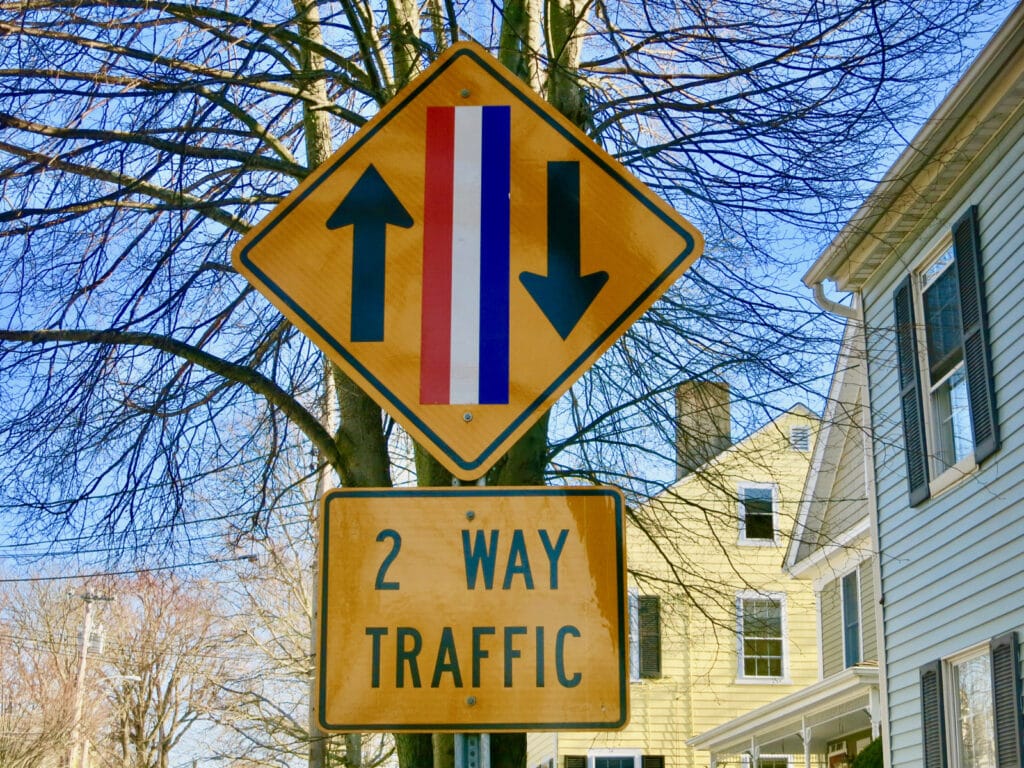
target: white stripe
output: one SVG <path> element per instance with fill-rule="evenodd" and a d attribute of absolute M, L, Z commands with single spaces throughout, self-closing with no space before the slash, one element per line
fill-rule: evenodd
<path fill-rule="evenodd" d="M 481 218 L 480 214 L 482 177 L 481 159 L 482 151 L 482 107 L 461 107 L 455 109 L 454 132 L 454 162 L 452 250 L 452 287 L 450 404 L 476 404 L 479 400 L 480 276 Z"/>

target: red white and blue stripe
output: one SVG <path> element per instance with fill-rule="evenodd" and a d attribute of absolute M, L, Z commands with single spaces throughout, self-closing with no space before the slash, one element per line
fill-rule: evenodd
<path fill-rule="evenodd" d="M 420 398 L 422 404 L 507 404 L 509 399 L 510 165 L 510 106 L 471 106 L 467 107 L 431 107 L 427 109 Z"/>

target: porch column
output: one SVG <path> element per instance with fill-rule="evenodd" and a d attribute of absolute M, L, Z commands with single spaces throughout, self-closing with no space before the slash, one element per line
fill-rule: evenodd
<path fill-rule="evenodd" d="M 805 768 L 811 768 L 811 747 L 812 729 L 806 723 L 806 719 L 802 718 L 801 738 L 803 742 L 804 752 L 804 761 Z"/>
<path fill-rule="evenodd" d="M 873 739 L 879 738 L 881 734 L 880 728 L 881 718 L 881 708 L 880 689 L 872 686 L 869 690 L 869 715 L 871 722 L 871 730 Z"/>

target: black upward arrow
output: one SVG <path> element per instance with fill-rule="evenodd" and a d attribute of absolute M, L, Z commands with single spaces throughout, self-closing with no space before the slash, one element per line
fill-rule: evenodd
<path fill-rule="evenodd" d="M 389 224 L 405 228 L 413 226 L 413 220 L 376 169 L 371 163 L 325 223 L 330 230 L 353 225 L 352 287 L 350 335 L 353 342 L 383 341 L 384 335 L 386 229 Z"/>
<path fill-rule="evenodd" d="M 577 161 L 553 161 L 548 163 L 547 219 L 548 233 L 548 275 L 526 272 L 520 273 L 519 280 L 562 338 L 566 339 L 608 280 L 609 275 L 604 270 L 581 276 L 580 247 L 580 169 Z"/>

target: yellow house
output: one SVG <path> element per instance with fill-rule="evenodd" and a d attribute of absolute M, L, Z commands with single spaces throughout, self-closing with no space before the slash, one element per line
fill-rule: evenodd
<path fill-rule="evenodd" d="M 791 579 L 783 570 L 783 562 L 798 509 L 818 425 L 817 417 L 803 405 L 796 405 L 735 445 L 729 442 L 729 386 L 716 383 L 688 383 L 677 392 L 679 419 L 678 462 L 684 474 L 673 486 L 631 516 L 627 538 L 630 591 L 630 723 L 619 732 L 530 733 L 528 740 L 527 768 L 686 768 L 709 765 L 709 755 L 686 746 L 687 739 L 814 682 L 819 674 L 815 599 L 811 583 Z M 760 768 L 786 765 L 786 758 L 760 754 Z"/>

